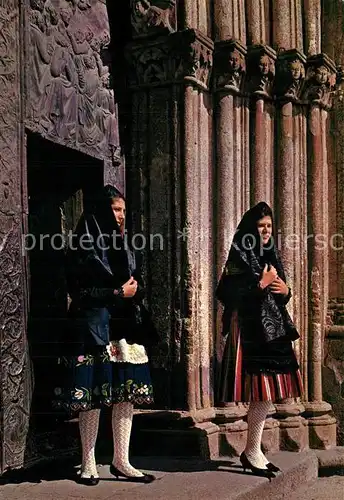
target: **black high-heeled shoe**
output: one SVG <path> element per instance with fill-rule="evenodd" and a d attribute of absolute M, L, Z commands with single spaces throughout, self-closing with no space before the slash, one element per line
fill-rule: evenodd
<path fill-rule="evenodd" d="M 261 477 L 265 477 L 269 479 L 270 482 L 272 480 L 271 479 L 276 477 L 272 471 L 268 469 L 264 469 L 258 468 L 252 465 L 249 461 L 244 452 L 240 455 L 239 459 L 244 469 L 245 473 L 246 469 L 250 469 L 254 474 Z"/>
<path fill-rule="evenodd" d="M 267 469 L 273 472 L 279 472 L 282 470 L 274 464 L 270 462 L 266 464 Z"/>
<path fill-rule="evenodd" d="M 130 482 L 145 483 L 147 484 L 152 482 L 157 478 L 153 475 L 149 474 L 145 474 L 142 476 L 137 477 L 133 476 L 128 476 L 120 471 L 115 467 L 111 463 L 110 468 L 110 473 L 116 477 L 117 480 L 119 477 L 123 477 L 127 479 Z"/>
<path fill-rule="evenodd" d="M 78 479 L 78 483 L 83 485 L 90 486 L 94 486 L 98 485 L 99 481 L 99 477 L 94 477 L 93 475 L 89 478 L 81 477 L 81 475 Z"/>

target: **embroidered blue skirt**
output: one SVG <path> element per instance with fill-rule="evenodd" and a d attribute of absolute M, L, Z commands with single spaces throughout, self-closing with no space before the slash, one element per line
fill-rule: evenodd
<path fill-rule="evenodd" d="M 144 405 L 153 403 L 153 390 L 148 363 L 113 362 L 110 354 L 106 347 L 97 347 L 91 352 L 74 356 L 62 357 L 58 359 L 59 385 L 55 387 L 52 401 L 54 409 L 72 416 L 80 411 L 112 406 L 113 403 L 130 402 L 136 405 Z"/>

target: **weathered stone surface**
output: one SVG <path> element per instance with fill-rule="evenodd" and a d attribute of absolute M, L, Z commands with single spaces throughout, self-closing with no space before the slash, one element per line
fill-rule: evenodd
<path fill-rule="evenodd" d="M 280 421 L 280 450 L 291 451 L 296 452 L 308 450 L 309 446 L 308 424 L 306 420 L 301 417 L 296 416 L 292 417 L 288 417 Z"/>
<path fill-rule="evenodd" d="M 305 76 L 305 68 L 306 58 L 302 53 L 297 50 L 289 50 L 281 53 L 277 60 L 276 67 L 276 94 L 283 100 L 290 100 L 296 102 L 300 99 Z"/>
<path fill-rule="evenodd" d="M 131 8 L 131 23 L 135 37 L 158 34 L 171 33 L 176 30 L 176 0 L 155 0 L 151 1 L 147 0 L 130 0 Z"/>
<path fill-rule="evenodd" d="M 27 13 L 27 21 L 29 28 L 27 35 L 27 42 L 29 49 L 26 64 L 26 86 L 27 90 L 26 115 L 26 126 L 31 130 L 49 139 L 67 146 L 75 148 L 93 156 L 111 160 L 114 165 L 121 164 L 121 154 L 118 129 L 118 109 L 113 94 L 110 72 L 112 71 L 109 47 L 110 38 L 107 11 L 104 2 L 87 0 L 72 3 L 65 1 L 61 3 L 57 0 L 45 1 L 30 0 L 30 7 Z"/>
<path fill-rule="evenodd" d="M 137 42 L 128 47 L 127 54 L 130 66 L 130 84 L 132 88 L 155 86 L 187 81 L 197 84 L 201 89 L 207 89 L 209 86 L 213 61 L 213 49 L 214 45 L 212 41 L 197 30 L 191 29 L 179 32 L 165 38 L 163 37 L 142 43 Z"/>
<path fill-rule="evenodd" d="M 243 87 L 246 70 L 246 62 L 245 57 L 247 52 L 246 47 L 237 42 L 227 41 L 225 42 L 220 42 L 216 44 L 214 59 L 215 80 L 214 87 L 216 91 L 222 90 L 231 91 L 235 93 L 239 93 L 243 91 Z"/>
<path fill-rule="evenodd" d="M 1 139 L 0 158 L 0 326 L 0 370 L 1 374 L 0 393 L 0 473 L 6 469 L 20 467 L 23 463 L 29 420 L 32 385 L 26 333 L 27 301 L 25 283 L 25 270 L 21 248 L 22 228 L 25 223 L 22 217 L 22 206 L 20 189 L 22 176 L 22 166 L 21 150 L 23 143 L 23 130 L 19 125 L 22 118 L 21 111 L 20 78 L 18 60 L 20 60 L 19 33 L 20 22 L 18 1 L 0 2 L 0 28 L 2 36 L 0 77 L 1 81 L 1 92 L 0 135 Z"/>

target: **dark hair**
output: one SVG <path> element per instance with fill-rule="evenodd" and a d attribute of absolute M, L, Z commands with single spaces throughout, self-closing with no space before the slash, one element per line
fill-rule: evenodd
<path fill-rule="evenodd" d="M 243 217 L 238 227 L 237 231 L 243 234 L 256 234 L 257 230 L 257 222 L 261 219 L 266 216 L 270 216 L 273 221 L 273 215 L 272 211 L 270 207 L 267 203 L 262 201 L 257 204 L 246 212 Z"/>
<path fill-rule="evenodd" d="M 124 195 L 115 187 L 109 184 L 103 187 L 102 190 L 102 197 L 106 198 L 110 200 L 117 198 L 123 199 L 123 201 L 126 201 Z"/>
<path fill-rule="evenodd" d="M 123 199 L 125 201 L 124 195 L 115 187 L 109 184 L 93 192 L 85 209 L 85 213 L 94 215 L 99 223 L 101 228 L 104 233 L 112 233 L 113 230 L 117 230 L 118 226 L 115 220 L 111 207 L 111 201 L 115 198 Z"/>

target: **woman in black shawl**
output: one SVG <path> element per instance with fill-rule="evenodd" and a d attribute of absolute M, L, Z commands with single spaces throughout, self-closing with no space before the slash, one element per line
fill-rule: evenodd
<path fill-rule="evenodd" d="M 216 292 L 217 298 L 224 304 L 223 321 L 223 334 L 228 335 L 223 357 L 219 399 L 222 403 L 235 401 L 250 402 L 247 419 L 248 423 L 248 434 L 246 447 L 240 458 L 244 468 L 251 468 L 255 473 L 271 478 L 279 469 L 268 461 L 261 450 L 261 441 L 264 425 L 271 403 L 288 398 L 300 397 L 302 390 L 302 383 L 298 365 L 291 342 L 300 337 L 285 307 L 291 296 L 291 289 L 287 286 L 283 267 L 273 240 L 273 221 L 271 208 L 264 202 L 260 202 L 244 214 L 235 234 L 226 264 Z"/>
<path fill-rule="evenodd" d="M 69 293 L 72 300 L 69 309 L 70 324 L 68 341 L 64 346 L 70 350 L 60 361 L 65 365 L 68 383 L 55 388 L 55 406 L 78 414 L 82 448 L 82 465 L 80 482 L 87 485 L 96 485 L 99 481 L 95 458 L 95 446 L 97 437 L 100 412 L 101 407 L 112 407 L 112 424 L 114 443 L 114 456 L 110 471 L 115 477 L 124 476 L 135 482 L 151 482 L 155 477 L 143 473 L 131 466 L 128 456 L 134 404 L 149 404 L 153 402 L 152 386 L 150 377 L 146 347 L 151 346 L 158 338 L 148 312 L 142 303 L 143 287 L 137 254 L 129 248 L 124 236 L 125 210 L 125 199 L 113 186 L 107 186 L 95 196 L 92 206 L 82 215 L 72 239 L 67 254 L 67 274 Z"/>

